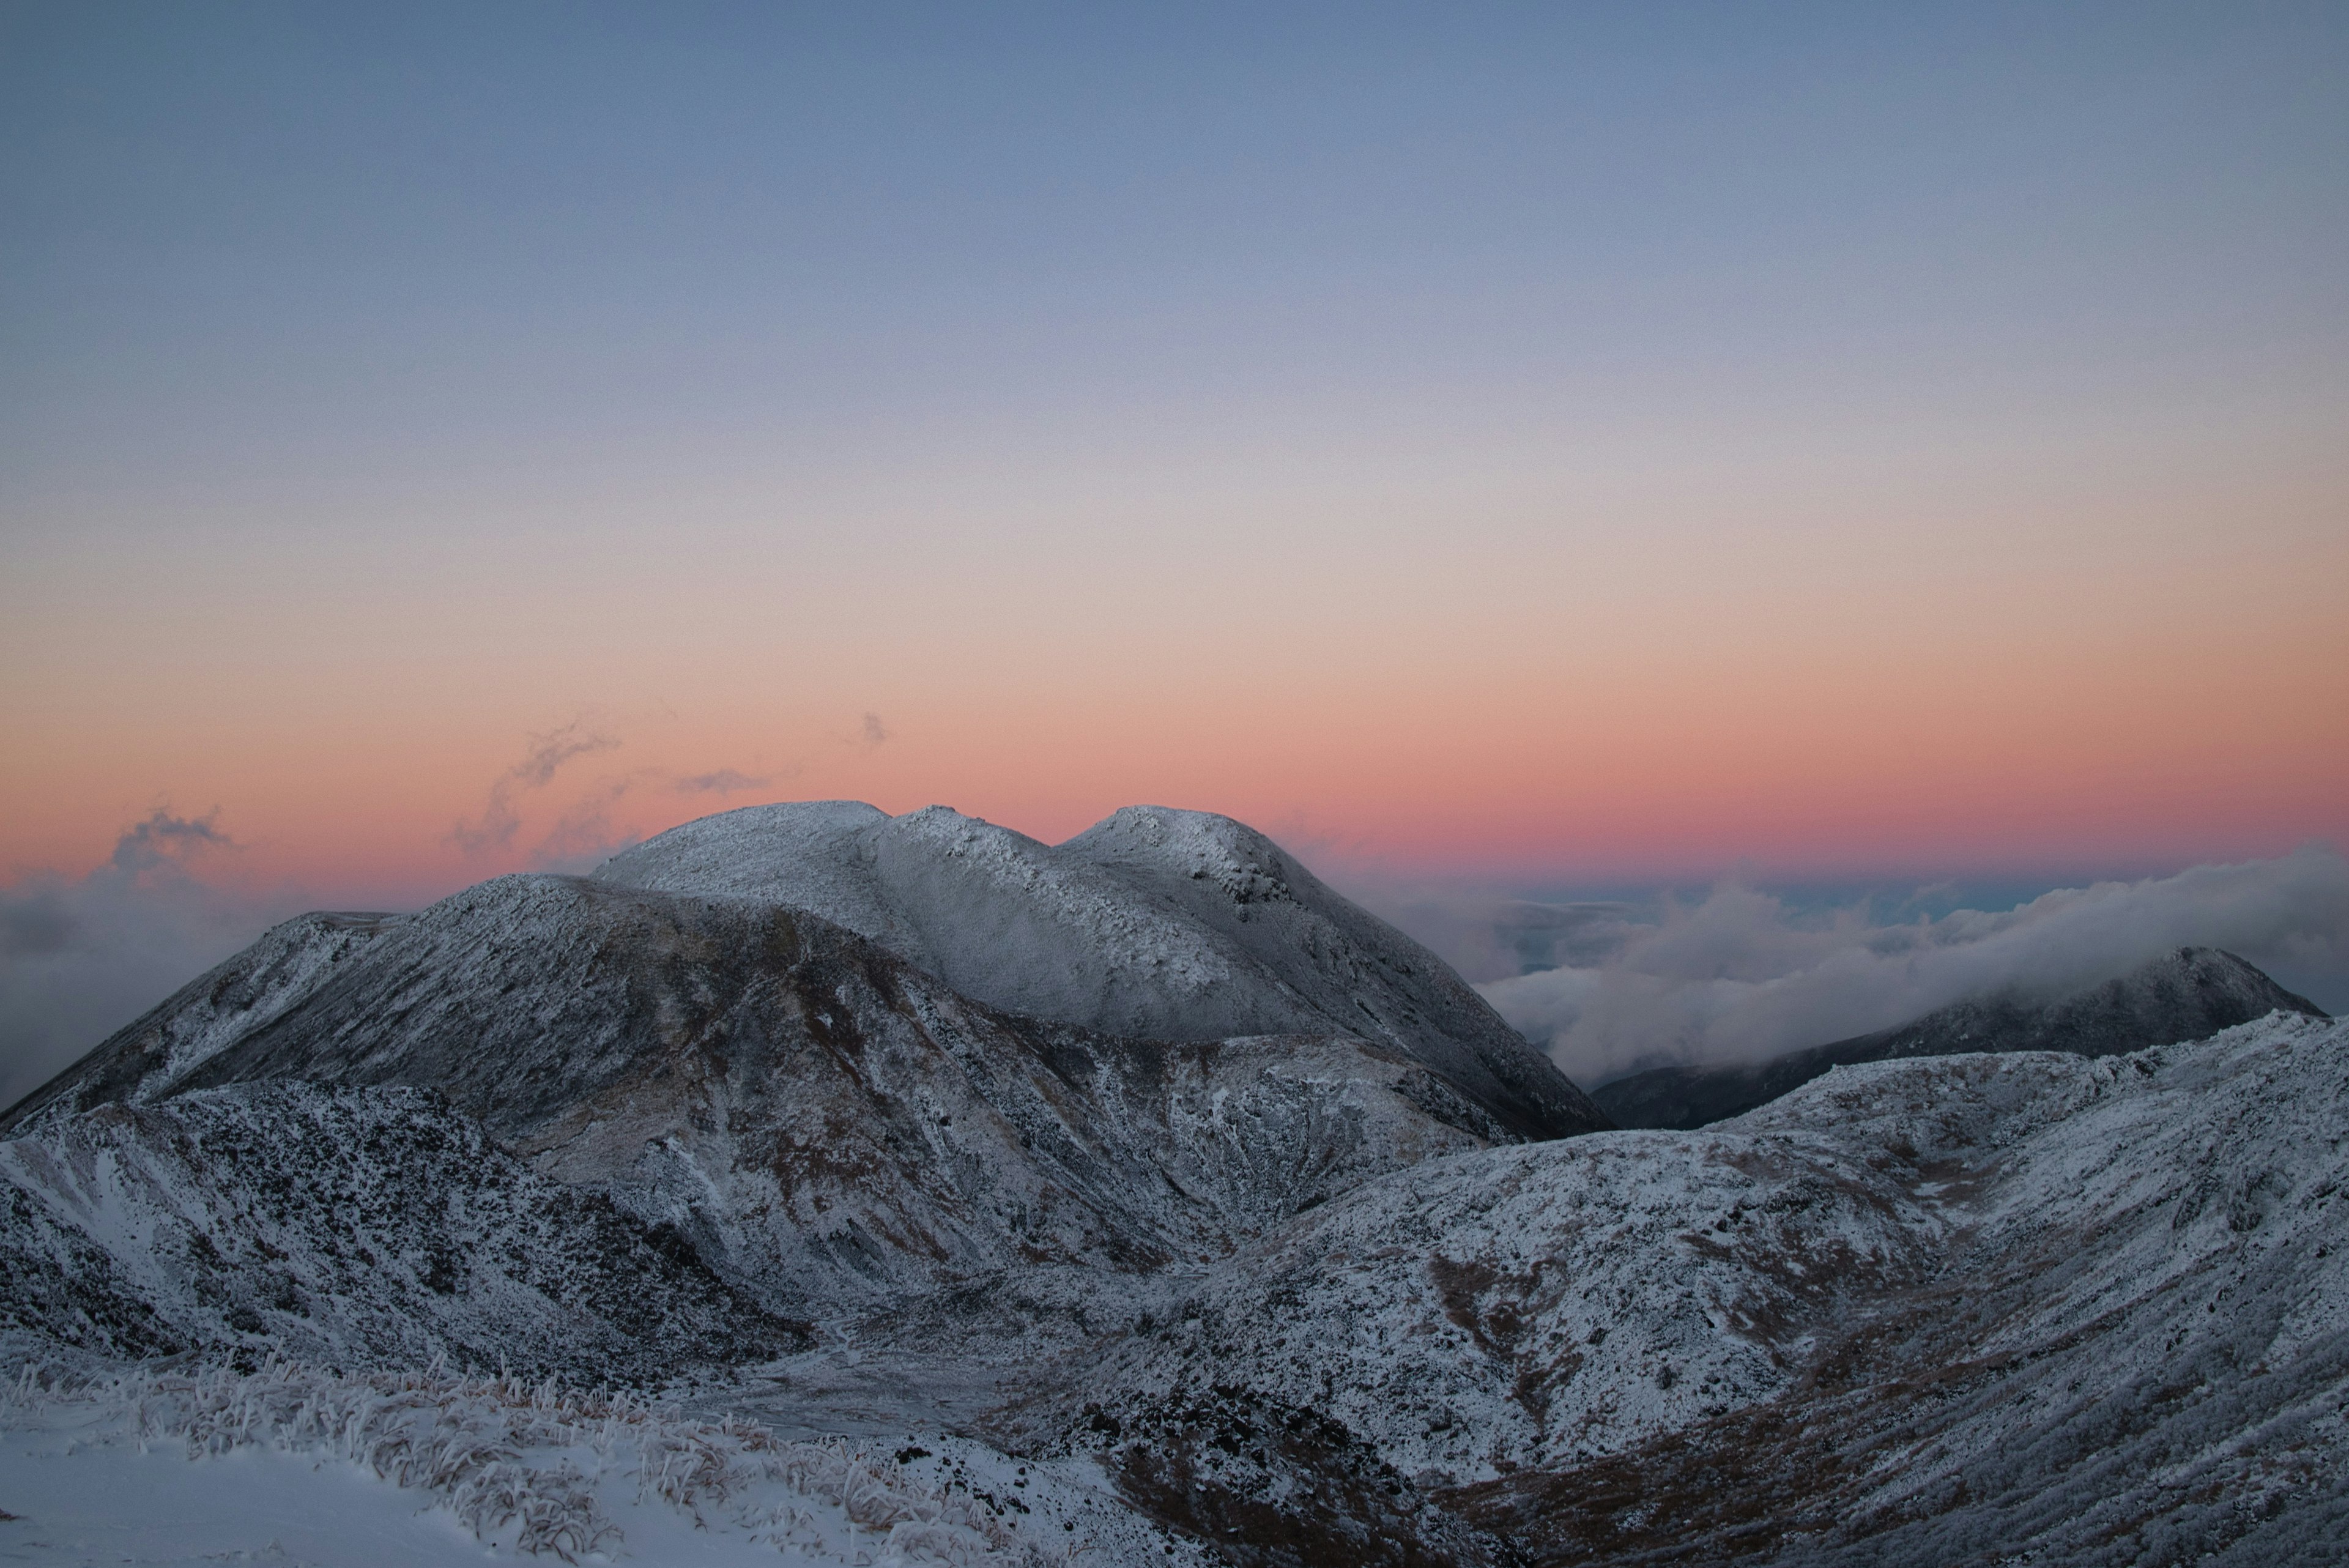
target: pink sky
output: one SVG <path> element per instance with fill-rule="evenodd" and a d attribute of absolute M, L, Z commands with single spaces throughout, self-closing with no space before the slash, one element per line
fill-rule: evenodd
<path fill-rule="evenodd" d="M 2033 485 L 1963 472 L 1954 487 L 1880 475 L 1872 488 L 1798 473 L 1731 502 L 1723 476 L 1659 464 L 1596 495 L 1464 493 L 1300 499 L 1286 488 L 1083 505 L 1043 493 L 1023 525 L 973 530 L 913 505 L 803 507 L 796 523 L 677 503 L 659 530 L 635 522 L 651 501 L 622 495 L 551 525 L 455 528 L 408 512 L 316 538 L 290 528 L 191 528 L 124 555 L 99 530 L 38 544 L 6 591 L 0 865 L 78 873 L 152 807 L 219 815 L 243 877 L 419 898 L 515 866 L 561 864 L 709 810 L 775 798 L 854 796 L 895 811 L 941 802 L 1052 840 L 1136 800 L 1226 811 L 1346 861 L 1530 882 L 1706 877 L 1738 864 L 1783 877 L 2145 869 L 2277 853 L 2313 837 L 2349 843 L 2349 528 L 2341 527 L 2335 458 L 2302 450 L 2281 477 L 2263 461 L 2205 454 L 2194 475 L 2060 474 Z M 468 855 L 452 836 L 539 736 L 565 729 L 606 742 L 507 791 L 518 820 L 509 842 Z M 685 781 L 727 773 L 764 783 L 696 792 Z M 937 508 L 969 489 L 943 475 L 924 493 Z"/>
<path fill-rule="evenodd" d="M 238 844 L 210 873 L 336 899 L 419 899 L 513 866 L 565 864 L 719 805 L 795 795 L 953 805 L 1051 839 L 1138 800 L 1226 811 L 1347 862 L 1529 884 L 1606 880 L 2154 871 L 2349 836 L 2349 408 L 2342 18 L 2321 8 L 1665 11 L 1070 13 L 599 10 L 560 30 L 524 12 L 318 8 L 272 19 L 34 7 L 0 58 L 0 196 L 13 215 L 0 295 L 0 877 L 83 874 L 152 810 L 208 815 Z M 469 855 L 458 835 L 533 742 L 570 726 L 613 742 L 507 789 L 512 833 Z M 679 781 L 728 772 L 763 784 L 680 794 Z"/>

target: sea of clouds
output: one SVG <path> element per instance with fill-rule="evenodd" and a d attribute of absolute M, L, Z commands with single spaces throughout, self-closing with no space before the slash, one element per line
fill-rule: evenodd
<path fill-rule="evenodd" d="M 2349 982 L 2349 859 L 2318 845 L 2270 860 L 2196 867 L 2171 876 L 2058 889 L 2002 910 L 1965 909 L 1889 919 L 1868 899 L 1824 909 L 1795 906 L 1765 890 L 1731 881 L 1695 899 L 1561 904 L 1495 899 L 1390 898 L 1383 912 L 1451 960 L 1516 1028 L 1547 1047 L 1568 1075 L 1588 1085 L 1658 1064 L 1749 1061 L 1897 1025 L 1956 1001 L 2006 992 L 2050 999 L 2120 975 L 2170 948 L 2207 945 L 2235 952 L 2334 1006 Z"/>

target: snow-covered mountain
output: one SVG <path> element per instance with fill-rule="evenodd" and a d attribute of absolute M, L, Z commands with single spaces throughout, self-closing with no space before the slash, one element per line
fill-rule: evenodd
<path fill-rule="evenodd" d="M 1221 815 L 1145 806 L 1125 808 L 1058 847 L 935 805 L 895 818 L 862 803 L 822 802 L 756 806 L 697 820 L 616 857 L 595 873 L 598 881 L 674 893 L 755 898 L 812 911 L 867 939 L 968 997 L 1003 1010 L 1128 1037 L 1191 1042 L 1272 1033 L 1356 1035 L 1422 1061 L 1521 1137 L 1560 1137 L 1608 1126 L 1586 1098 L 1432 952 L 1330 890 L 1265 836 Z"/>
<path fill-rule="evenodd" d="M 1631 1075 L 1599 1086 L 1592 1097 L 1622 1127 L 1692 1129 L 1728 1118 L 1775 1099 L 1837 1065 L 1982 1051 L 2059 1050 L 2095 1057 L 2199 1038 L 2279 1010 L 2323 1018 L 2323 1012 L 2235 954 L 2207 948 L 2182 948 L 2156 957 L 2127 974 L 2053 1000 L 2008 993 L 1961 1002 L 1899 1026 L 1745 1064 L 1665 1067 Z"/>
<path fill-rule="evenodd" d="M 1 1332 L 21 1351 L 29 1337 L 98 1355 L 149 1356 L 199 1351 L 256 1358 L 288 1355 L 338 1364 L 523 1366 L 592 1379 L 654 1383 L 698 1366 L 733 1366 L 806 1348 L 810 1325 L 774 1315 L 717 1276 L 679 1236 L 622 1213 L 604 1192 L 541 1177 L 436 1096 L 412 1089 L 330 1090 L 295 1081 L 199 1092 L 153 1106 L 108 1106 L 0 1145 Z"/>
<path fill-rule="evenodd" d="M 1873 1064 L 1834 1066 L 1756 1111 L 1700 1131 L 1595 1131 L 1583 1102 L 1433 959 L 1331 894 L 1259 836 L 1217 817 L 1138 808 L 1054 848 L 936 809 L 900 818 L 832 803 L 732 813 L 666 834 L 588 877 L 502 877 L 412 916 L 309 916 L 273 930 L 0 1118 L 0 1486 L 53 1489 L 167 1436 L 209 1454 L 274 1447 L 361 1463 L 504 1544 L 660 1552 L 671 1502 L 739 1550 L 798 1561 L 1068 1561 L 1324 1564 L 2323 1562 L 2349 1520 L 2349 1026 L 2304 1015 L 2240 960 L 2189 952 L 2090 1002 L 1923 1021 Z M 683 1412 L 597 1403 L 602 1383 L 667 1386 Z M 468 1366 L 565 1383 L 465 1380 Z M 2198 1027 L 2268 999 L 2255 1022 Z"/>
<path fill-rule="evenodd" d="M 429 1089 L 549 1179 L 603 1191 L 640 1220 L 689 1239 L 699 1258 L 772 1310 L 798 1317 L 853 1314 L 1015 1271 L 1018 1283 L 1081 1318 L 1088 1293 L 1177 1263 L 1197 1263 L 1361 1180 L 1424 1158 L 1511 1137 L 1485 1108 L 1410 1056 L 1357 1038 L 1327 1034 L 1191 1042 L 1129 1041 L 984 1008 L 857 936 L 799 909 L 750 899 L 681 897 L 580 878 L 522 875 L 492 880 L 409 918 L 297 919 L 188 988 L 9 1114 L 10 1130 L 47 1130 L 109 1105 L 163 1108 L 229 1085 L 281 1083 Z"/>

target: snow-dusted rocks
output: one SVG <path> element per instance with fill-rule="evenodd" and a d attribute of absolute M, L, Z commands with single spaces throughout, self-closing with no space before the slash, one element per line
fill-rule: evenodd
<path fill-rule="evenodd" d="M 45 1366 L 0 1388 L 0 1493 L 24 1511 L 0 1514 L 0 1561 L 149 1565 L 255 1562 L 392 1568 L 527 1556 L 538 1562 L 632 1562 L 709 1568 L 1068 1567 L 1071 1563 L 1143 1563 L 1201 1568 L 1197 1545 L 1157 1532 L 1081 1479 L 1055 1476 L 947 1438 L 897 1448 L 834 1438 L 795 1442 L 732 1417 L 701 1417 L 627 1394 L 508 1376 L 464 1376 L 437 1367 L 353 1375 L 274 1361 L 247 1373 L 217 1366 L 147 1366 L 81 1375 Z"/>
<path fill-rule="evenodd" d="M 776 1317 L 718 1278 L 679 1238 L 619 1211 L 605 1195 L 540 1178 L 436 1096 L 415 1089 L 328 1090 L 293 1082 L 198 1092 L 150 1107 L 108 1106 L 0 1145 L 0 1329 L 19 1356 L 55 1345 L 106 1356 L 208 1352 L 250 1360 L 290 1355 L 347 1365 L 517 1365 L 601 1379 L 659 1381 L 697 1369 L 767 1359 L 807 1345 L 808 1325 Z"/>
<path fill-rule="evenodd" d="M 1790 1563 L 2172 1562 L 2223 1549 L 2225 1562 L 2324 1563 L 2349 1515 L 2349 1025 L 2281 1014 L 2205 1041 L 2100 1060 L 2047 1054 L 1961 1056 L 1841 1068 L 1758 1113 L 1696 1134 L 1630 1133 L 1453 1157 L 1370 1184 L 1241 1254 L 1161 1323 L 1041 1383 L 997 1418 L 1005 1442 L 1096 1449 L 1138 1499 L 1204 1523 L 1254 1498 L 1290 1501 L 1285 1521 L 1340 1549 L 1369 1516 L 1315 1517 L 1364 1464 L 1538 1563 L 1750 1560 Z M 1310 1451 L 1264 1438 L 1309 1414 L 1340 1430 Z M 1145 1484 L 1171 1469 L 1195 1478 L 1179 1500 Z M 1324 1476 L 1327 1453 L 1360 1456 Z"/>

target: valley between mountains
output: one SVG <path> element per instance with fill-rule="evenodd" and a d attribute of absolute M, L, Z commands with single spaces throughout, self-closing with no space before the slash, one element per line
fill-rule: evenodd
<path fill-rule="evenodd" d="M 191 1562 L 265 1544 L 318 1562 L 451 1562 L 491 1547 L 578 1560 L 1312 1564 L 2329 1563 L 2349 1527 L 2349 1031 L 2230 954 L 2175 950 L 2073 997 L 1999 996 L 1754 1069 L 1668 1070 L 1584 1095 L 1431 952 L 1335 894 L 1268 839 L 1227 818 L 1137 806 L 1055 846 L 936 807 L 895 817 L 854 803 L 796 803 L 707 817 L 621 854 L 590 877 L 501 877 L 412 915 L 310 915 L 275 929 L 0 1116 L 2 1559 Z M 170 1500 L 192 1462 L 248 1505 Z M 302 1521 L 397 1515 L 361 1542 Z M 240 1518 L 291 1521 L 244 1541 Z"/>

